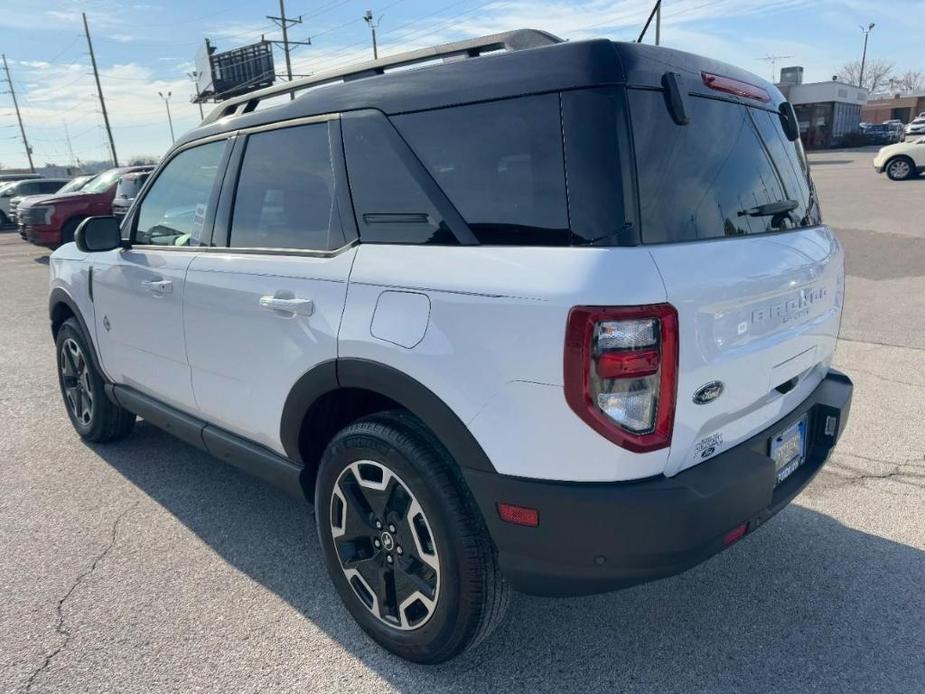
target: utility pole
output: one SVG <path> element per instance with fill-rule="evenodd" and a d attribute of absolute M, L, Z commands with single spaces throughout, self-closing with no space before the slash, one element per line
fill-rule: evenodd
<path fill-rule="evenodd" d="M 771 71 L 771 82 L 774 83 L 779 82 L 776 78 L 776 64 L 778 60 L 789 59 L 795 57 L 790 55 L 766 55 L 765 57 L 757 58 L 755 59 L 762 61 L 769 62 Z"/>
<path fill-rule="evenodd" d="M 660 37 L 661 15 L 661 0 L 658 0 L 656 7 L 656 23 L 655 44 L 656 46 L 660 45 Z"/>
<path fill-rule="evenodd" d="M 198 106 L 200 114 L 200 118 L 204 120 L 204 115 L 203 110 L 202 103 L 200 99 L 200 93 L 198 83 L 198 71 L 187 72 L 188 77 L 193 81 L 196 97 L 196 102 Z"/>
<path fill-rule="evenodd" d="M 113 164 L 114 168 L 119 166 L 116 150 L 103 95 L 91 39 L 87 21 L 86 13 L 82 13 L 83 22 L 96 84 L 105 126 L 107 131 L 111 152 Z"/>
<path fill-rule="evenodd" d="M 32 150 L 28 143 L 25 132 L 13 85 L 8 67 L 6 58 L 4 53 L 2 60 L 7 82 L 9 87 L 9 92 L 12 98 L 22 138 L 23 144 L 25 148 L 31 172 L 35 172 L 32 156 Z"/>
<path fill-rule="evenodd" d="M 282 34 L 283 38 L 282 42 L 276 41 L 270 41 L 275 44 L 282 43 L 285 57 L 287 78 L 291 82 L 293 78 L 290 55 L 290 45 L 311 45 L 310 38 L 306 41 L 290 41 L 288 37 L 288 27 L 303 23 L 301 14 L 298 18 L 287 18 L 285 12 L 285 0 L 279 0 L 280 12 L 280 17 L 268 16 L 266 17 L 282 28 Z M 294 92 L 290 92 L 290 98 L 292 101 L 295 97 Z"/>
<path fill-rule="evenodd" d="M 370 27 L 372 36 L 372 44 L 374 60 L 378 59 L 376 30 L 382 18 L 380 14 L 379 20 L 374 22 L 374 17 L 371 10 L 367 9 L 364 14 L 363 18 Z"/>
<path fill-rule="evenodd" d="M 166 108 L 172 143 L 175 143 L 175 138 L 170 109 L 169 106 L 169 100 L 172 93 L 173 92 L 169 91 L 165 94 L 159 91 L 158 94 L 163 100 L 165 104 Z"/>
<path fill-rule="evenodd" d="M 79 170 L 80 166 L 80 161 L 76 156 L 74 152 L 66 121 L 62 121 L 63 128 L 65 133 L 66 141 L 71 163 Z"/>
<path fill-rule="evenodd" d="M 869 34 L 875 26 L 875 23 L 870 23 L 866 30 L 863 26 L 859 27 L 864 34 L 864 43 L 861 63 L 860 66 L 858 81 L 858 86 L 860 89 L 863 85 L 863 78 L 866 60 L 866 56 Z"/>

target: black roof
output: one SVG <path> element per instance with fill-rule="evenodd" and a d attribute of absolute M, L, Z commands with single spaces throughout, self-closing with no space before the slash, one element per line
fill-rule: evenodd
<path fill-rule="evenodd" d="M 614 42 L 604 39 L 567 42 L 490 54 L 378 75 L 307 89 L 294 100 L 275 106 L 221 119 L 189 131 L 178 141 L 179 145 L 210 135 L 302 117 L 362 109 L 378 109 L 389 115 L 401 113 L 545 92 L 623 84 L 641 87 L 660 88 L 662 76 L 668 71 L 680 74 L 691 93 L 733 99 L 737 97 L 707 89 L 700 72 L 707 72 L 740 80 L 765 89 L 771 97 L 771 106 L 775 107 L 785 99 L 774 85 L 754 74 L 731 65 L 685 52 L 645 44 Z"/>

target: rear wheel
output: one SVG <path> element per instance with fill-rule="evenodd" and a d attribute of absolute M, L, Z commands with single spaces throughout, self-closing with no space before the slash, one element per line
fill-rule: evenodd
<path fill-rule="evenodd" d="M 316 486 L 315 505 L 318 530 L 329 573 L 349 612 L 372 638 L 393 653 L 417 662 L 434 663 L 451 658 L 485 638 L 498 625 L 509 600 L 509 590 L 499 572 L 495 551 L 482 521 L 448 453 L 418 419 L 404 413 L 392 412 L 370 416 L 351 425 L 339 433 L 325 451 Z"/>
<path fill-rule="evenodd" d="M 69 418 L 80 436 L 86 440 L 96 442 L 112 441 L 127 436 L 133 428 L 136 416 L 110 401 L 105 392 L 103 379 L 90 358 L 90 347 L 78 323 L 73 317 L 63 323 L 58 332 L 56 342 L 59 384 Z"/>
<path fill-rule="evenodd" d="M 889 161 L 886 166 L 886 172 L 888 177 L 892 180 L 906 180 L 912 178 L 916 172 L 914 163 L 910 158 L 903 156 L 899 156 Z"/>

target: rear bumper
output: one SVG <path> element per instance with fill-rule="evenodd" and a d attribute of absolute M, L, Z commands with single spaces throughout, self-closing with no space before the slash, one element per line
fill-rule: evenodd
<path fill-rule="evenodd" d="M 853 384 L 846 375 L 832 371 L 799 407 L 772 426 L 726 452 L 670 478 L 662 477 L 623 483 L 580 483 L 550 482 L 502 476 L 496 473 L 465 470 L 466 479 L 479 505 L 498 550 L 502 570 L 515 589 L 538 595 L 577 595 L 604 592 L 677 574 L 703 561 L 725 548 L 724 535 L 746 522 L 750 533 L 789 503 L 820 470 L 845 427 L 850 408 Z M 777 488 L 773 462 L 768 455 L 769 438 L 808 413 L 807 460 Z M 539 509 L 539 526 L 534 528 L 502 523 L 497 512 L 498 501 Z"/>

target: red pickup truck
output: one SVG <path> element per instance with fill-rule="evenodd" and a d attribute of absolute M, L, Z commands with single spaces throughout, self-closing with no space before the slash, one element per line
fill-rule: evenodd
<path fill-rule="evenodd" d="M 112 214 L 112 204 L 118 182 L 122 175 L 127 173 L 151 170 L 152 166 L 134 166 L 109 169 L 101 173 L 80 190 L 75 192 L 59 195 L 54 194 L 35 199 L 19 207 L 18 214 L 20 236 L 36 245 L 54 248 L 72 241 L 77 227 L 82 220 L 88 217 Z"/>

